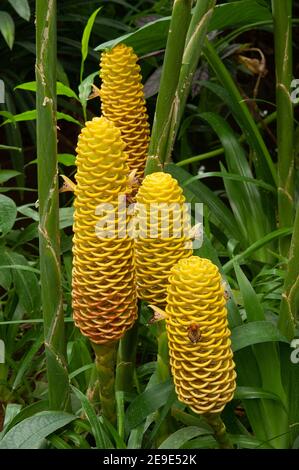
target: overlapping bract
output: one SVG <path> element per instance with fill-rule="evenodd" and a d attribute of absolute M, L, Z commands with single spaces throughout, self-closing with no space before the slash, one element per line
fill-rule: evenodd
<path fill-rule="evenodd" d="M 166 313 L 166 324 L 169 346 L 171 367 L 176 389 L 179 399 L 197 413 L 214 413 L 221 412 L 227 403 L 233 398 L 236 374 L 234 368 L 233 356 L 231 348 L 230 333 L 228 328 L 226 302 L 220 274 L 217 267 L 209 260 L 193 256 L 187 259 L 180 260 L 172 269 L 169 279 Z"/>
<path fill-rule="evenodd" d="M 136 169 L 136 175 L 139 180 L 143 178 L 145 163 L 148 149 L 150 132 L 146 110 L 146 106 L 141 79 L 140 68 L 137 62 L 138 58 L 132 48 L 123 44 L 119 44 L 109 51 L 102 54 L 100 65 L 101 67 L 100 74 L 102 81 L 100 93 L 102 104 L 102 114 L 114 123 L 121 131 L 122 139 L 126 145 L 125 150 L 128 155 L 128 165 L 131 171 Z"/>
<path fill-rule="evenodd" d="M 100 230 L 96 230 L 97 224 L 101 223 L 100 209 L 97 216 L 96 208 L 103 203 L 110 204 L 110 209 L 117 228 L 118 220 L 122 218 L 128 223 L 125 205 L 119 213 L 118 206 L 118 197 L 126 192 L 127 180 L 129 171 L 119 129 L 105 118 L 101 117 L 86 123 L 79 137 L 76 163 L 77 167 L 75 195 L 75 202 L 73 252 L 73 287 L 72 291 L 73 305 L 73 312 L 75 323 L 84 335 L 88 336 L 92 342 L 102 344 L 119 339 L 127 329 L 131 327 L 137 316 L 136 292 L 134 266 L 133 240 L 126 235 L 121 237 L 116 233 L 112 238 L 108 237 Z"/>
<path fill-rule="evenodd" d="M 135 241 L 135 253 L 138 297 L 156 305 L 164 305 L 166 301 L 166 289 L 171 268 L 179 259 L 189 257 L 192 253 L 190 235 L 190 222 L 182 190 L 175 179 L 167 173 L 157 172 L 146 176 L 137 194 L 136 215 L 139 233 Z"/>

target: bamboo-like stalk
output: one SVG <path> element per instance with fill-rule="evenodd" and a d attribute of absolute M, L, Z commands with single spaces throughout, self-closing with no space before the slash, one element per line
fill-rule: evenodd
<path fill-rule="evenodd" d="M 278 220 L 280 228 L 288 227 L 292 226 L 294 219 L 294 126 L 293 107 L 290 94 L 290 89 L 292 77 L 292 0 L 272 0 L 272 9 L 274 24 L 275 61 L 276 75 L 276 94 L 277 116 L 277 135 L 278 157 Z M 280 242 L 280 251 L 282 255 L 287 256 L 290 242 L 290 237 L 284 237 Z"/>
<path fill-rule="evenodd" d="M 68 406 L 69 398 L 69 383 L 65 357 L 64 325 L 62 287 L 60 263 L 59 224 L 59 211 L 57 165 L 56 98 L 56 0 L 43 1 L 36 0 L 36 58 L 37 104 L 37 141 L 38 171 L 39 223 L 40 261 L 42 302 L 42 307 L 44 322 L 45 346 L 47 365 L 49 403 L 51 409 L 64 409 Z"/>
<path fill-rule="evenodd" d="M 114 425 L 116 418 L 115 384 L 115 371 L 116 357 L 118 342 L 112 342 L 107 344 L 92 344 L 96 357 L 96 365 L 99 381 L 99 390 L 101 409 L 101 413 Z"/>
<path fill-rule="evenodd" d="M 187 99 L 198 62 L 202 52 L 202 48 L 210 19 L 213 13 L 216 2 L 216 0 L 198 0 L 196 3 L 186 38 L 186 43 L 182 61 L 182 65 L 179 79 L 177 95 L 179 104 L 176 109 L 177 113 L 174 119 L 174 131 L 169 143 L 170 151 L 171 152 L 184 110 Z"/>
<path fill-rule="evenodd" d="M 177 105 L 177 97 L 175 96 L 178 83 L 182 60 L 185 44 L 185 40 L 191 16 L 191 0 L 175 0 L 174 3 L 166 47 L 162 73 L 153 126 L 149 150 L 149 156 L 146 167 L 145 174 L 161 170 L 160 162 L 163 163 L 167 158 L 168 141 L 170 133 L 173 128 L 173 115 L 174 109 Z"/>
<path fill-rule="evenodd" d="M 294 339 L 295 329 L 299 324 L 299 205 L 298 203 L 296 214 L 293 234 L 292 237 L 289 254 L 289 258 L 284 286 L 280 308 L 280 312 L 278 325 L 282 333 L 290 340 Z"/>
<path fill-rule="evenodd" d="M 215 439 L 218 443 L 220 448 L 223 449 L 233 449 L 233 445 L 227 433 L 225 425 L 219 413 L 205 413 L 204 416 L 207 422 L 213 430 Z"/>

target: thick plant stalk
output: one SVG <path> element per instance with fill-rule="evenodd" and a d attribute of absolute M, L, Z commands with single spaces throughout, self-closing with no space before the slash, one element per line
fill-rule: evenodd
<path fill-rule="evenodd" d="M 220 448 L 223 449 L 233 449 L 233 445 L 231 440 L 227 433 L 225 425 L 221 418 L 220 414 L 212 414 L 206 413 L 204 416 L 207 422 L 211 427 L 213 429 L 214 435 L 215 438 L 218 443 Z"/>
<path fill-rule="evenodd" d="M 42 300 L 42 307 L 44 322 L 45 346 L 47 366 L 49 402 L 51 409 L 64 409 L 68 406 L 69 396 L 69 383 L 65 357 L 64 325 L 62 287 L 60 264 L 58 184 L 57 177 L 57 144 L 56 121 L 56 0 L 47 1 L 36 1 L 36 58 L 37 104 L 37 141 L 38 171 L 39 223 L 40 261 Z"/>
<path fill-rule="evenodd" d="M 117 342 L 111 342 L 107 344 L 93 344 L 93 348 L 96 356 L 96 367 L 99 379 L 99 391 L 102 414 L 113 424 L 115 423 L 116 419 L 115 387 L 115 370 L 117 347 Z"/>
<path fill-rule="evenodd" d="M 280 228 L 292 227 L 294 219 L 294 126 L 293 105 L 291 100 L 292 62 L 292 0 L 272 0 L 272 8 L 274 24 L 275 59 L 276 75 L 276 94 L 277 116 L 277 135 L 278 157 L 278 220 Z M 290 242 L 290 237 L 283 237 L 280 242 L 280 250 L 282 255 L 287 256 Z"/>
<path fill-rule="evenodd" d="M 122 139 L 125 144 L 125 150 L 128 156 L 127 162 L 131 171 L 135 169 L 137 178 L 140 182 L 144 175 L 144 171 L 148 149 L 150 132 L 149 128 L 148 117 L 146 110 L 146 104 L 141 81 L 140 67 L 137 63 L 138 59 L 132 48 L 123 44 L 119 44 L 112 49 L 102 54 L 100 64 L 101 66 L 100 75 L 102 82 L 100 93 L 103 115 L 113 122 L 121 131 Z"/>
<path fill-rule="evenodd" d="M 171 369 L 174 379 L 175 387 L 179 400 L 186 404 L 195 412 L 201 414 L 221 413 L 227 403 L 232 400 L 236 385 L 236 375 L 228 325 L 225 294 L 220 273 L 218 269 L 210 260 L 193 256 L 186 259 L 182 259 L 172 268 L 169 280 L 166 311 L 166 325 L 168 337 Z"/>
<path fill-rule="evenodd" d="M 165 162 L 168 158 L 168 140 L 170 135 L 173 130 L 173 115 L 174 109 L 178 104 L 178 100 L 176 92 L 185 44 L 185 40 L 191 17 L 191 0 L 175 0 L 174 3 L 166 47 L 159 92 L 157 100 L 156 109 L 152 131 L 148 158 L 145 173 L 147 174 L 161 170 L 160 164 Z"/>
<path fill-rule="evenodd" d="M 176 115 L 174 118 L 174 131 L 169 140 L 168 144 L 170 148 L 170 154 L 173 147 L 176 136 L 184 110 L 196 68 L 202 52 L 202 48 L 207 31 L 209 22 L 212 16 L 216 2 L 216 0 L 197 0 L 192 16 L 192 18 L 187 32 L 185 49 L 183 55 L 177 93 L 178 97 L 178 105 L 176 108 Z"/>
<path fill-rule="evenodd" d="M 296 328 L 299 324 L 299 205 L 298 203 L 296 214 L 293 234 L 290 247 L 288 264 L 280 308 L 280 312 L 278 325 L 282 333 L 291 341 L 294 337 Z"/>

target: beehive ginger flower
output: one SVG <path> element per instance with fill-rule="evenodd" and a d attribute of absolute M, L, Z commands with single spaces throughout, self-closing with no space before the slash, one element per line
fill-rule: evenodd
<path fill-rule="evenodd" d="M 135 242 L 135 254 L 138 297 L 155 305 L 165 305 L 166 299 L 168 279 L 172 267 L 179 259 L 189 257 L 192 253 L 192 244 L 190 235 L 191 229 L 189 215 L 185 203 L 183 192 L 178 183 L 171 175 L 161 172 L 157 172 L 146 176 L 137 193 L 136 216 L 138 223 L 138 232 Z"/>
<path fill-rule="evenodd" d="M 115 125 L 104 117 L 87 122 L 78 139 L 76 164 L 77 166 L 74 208 L 75 206 L 74 219 L 72 297 L 73 313 L 75 324 L 95 344 L 105 344 L 117 340 L 132 326 L 137 316 L 136 289 L 134 264 L 133 241 L 125 232 L 121 237 L 117 232 L 111 236 L 98 230 L 98 225 L 101 220 L 101 207 L 108 207 L 116 228 L 119 217 L 127 220 L 126 206 L 119 210 L 119 196 L 126 193 L 129 170 L 120 131 Z"/>
<path fill-rule="evenodd" d="M 114 123 L 121 131 L 122 138 L 125 144 L 125 150 L 128 155 L 128 165 L 131 171 L 136 169 L 136 176 L 140 181 L 143 177 L 149 142 L 149 136 L 150 134 L 146 104 L 141 81 L 140 67 L 137 63 L 138 58 L 132 48 L 120 43 L 110 50 L 102 54 L 100 62 L 100 75 L 102 82 L 100 93 L 102 108 L 102 114 Z"/>
<path fill-rule="evenodd" d="M 219 270 L 210 260 L 193 256 L 186 259 L 181 259 L 171 270 L 168 289 L 166 311 L 166 326 L 168 339 L 171 368 L 176 390 L 179 400 L 186 404 L 197 413 L 220 413 L 228 402 L 232 400 L 236 384 L 235 380 L 236 376 L 227 318 L 226 301 L 224 289 Z"/>

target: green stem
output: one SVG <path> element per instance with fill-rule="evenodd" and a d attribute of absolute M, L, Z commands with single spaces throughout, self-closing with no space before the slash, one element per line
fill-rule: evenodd
<path fill-rule="evenodd" d="M 214 432 L 214 436 L 219 445 L 220 449 L 232 449 L 234 448 L 231 440 L 227 433 L 225 425 L 221 418 L 220 414 L 216 413 L 205 413 L 204 416 L 207 422 L 213 430 Z"/>
<path fill-rule="evenodd" d="M 297 327 L 299 323 L 299 205 L 298 203 L 296 214 L 293 234 L 290 247 L 289 258 L 280 308 L 280 312 L 278 326 L 283 334 L 290 340 L 294 339 L 296 325 Z"/>
<path fill-rule="evenodd" d="M 170 157 L 167 153 L 169 150 L 168 141 L 170 132 L 173 127 L 173 115 L 174 109 L 177 104 L 176 92 L 185 44 L 185 40 L 191 16 L 191 0 L 175 0 L 171 20 L 166 47 L 162 73 L 153 126 L 149 150 L 149 155 L 145 173 L 157 171 L 162 171 L 159 163 L 163 163 Z"/>
<path fill-rule="evenodd" d="M 96 364 L 99 380 L 99 389 L 101 408 L 102 413 L 113 425 L 116 420 L 115 384 L 115 370 L 117 346 L 118 342 L 112 342 L 108 344 L 100 345 L 92 343 L 93 348 L 96 356 Z"/>
<path fill-rule="evenodd" d="M 202 48 L 207 31 L 209 22 L 214 10 L 216 0 L 198 0 L 196 3 L 186 38 L 186 43 L 184 52 L 182 62 L 178 86 L 178 101 L 177 114 L 175 118 L 175 126 L 174 131 L 170 145 L 172 149 L 177 132 L 183 115 L 193 78 L 195 72 L 202 52 Z"/>
<path fill-rule="evenodd" d="M 120 341 L 119 345 L 117 361 L 116 378 L 116 390 L 124 392 L 131 392 L 133 385 L 133 379 L 135 368 L 137 345 L 138 334 L 139 324 L 137 320 L 134 325 L 131 329 L 127 331 L 123 338 Z"/>
<path fill-rule="evenodd" d="M 64 409 L 68 407 L 69 399 L 69 383 L 65 355 L 63 300 L 60 261 L 59 206 L 58 193 L 57 162 L 56 85 L 56 0 L 46 2 L 36 0 L 36 70 L 37 92 L 37 143 L 38 171 L 39 223 L 40 260 L 42 307 L 44 322 L 45 347 L 47 364 L 48 386 L 50 409 Z"/>
<path fill-rule="evenodd" d="M 157 375 L 159 382 L 164 382 L 170 377 L 169 362 L 168 340 L 167 339 L 166 327 L 164 321 L 157 322 L 158 334 L 158 344 L 157 367 Z"/>
<path fill-rule="evenodd" d="M 293 107 L 290 92 L 292 77 L 292 0 L 272 0 L 272 8 L 274 24 L 275 61 L 276 73 L 276 93 L 277 115 L 277 133 L 278 155 L 278 219 L 280 228 L 292 226 L 294 219 L 294 124 Z M 283 256 L 287 256 L 290 242 L 290 237 L 281 240 L 280 245 L 280 251 Z"/>

